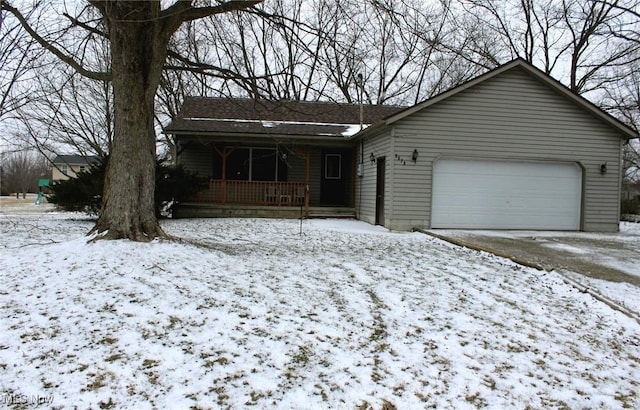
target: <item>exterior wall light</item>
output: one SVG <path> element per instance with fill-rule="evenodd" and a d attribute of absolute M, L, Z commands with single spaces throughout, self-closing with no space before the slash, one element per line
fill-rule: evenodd
<path fill-rule="evenodd" d="M 415 148 L 412 154 L 412 160 L 415 164 L 417 162 L 418 154 L 417 148 L 416 150 Z"/>
<path fill-rule="evenodd" d="M 376 163 L 376 159 L 373 153 L 371 153 L 370 156 L 370 160 L 371 164 L 375 164 Z"/>
<path fill-rule="evenodd" d="M 605 174 L 607 171 L 607 162 L 603 162 L 605 163 L 600 164 L 600 172 L 601 174 Z"/>

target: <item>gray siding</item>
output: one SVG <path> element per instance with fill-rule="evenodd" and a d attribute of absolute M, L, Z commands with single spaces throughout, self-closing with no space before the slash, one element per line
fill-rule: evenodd
<path fill-rule="evenodd" d="M 213 169 L 214 148 L 210 145 L 198 144 L 188 145 L 188 148 L 180 152 L 177 159 L 177 163 L 184 166 L 187 169 L 193 172 L 197 172 L 202 177 L 211 178 Z"/>
<path fill-rule="evenodd" d="M 430 226 L 432 165 L 438 158 L 449 157 L 520 160 L 540 160 L 578 163 L 584 170 L 582 228 L 587 231 L 616 231 L 618 227 L 621 137 L 614 129 L 532 77 L 520 68 L 514 68 L 411 115 L 395 123 L 395 136 L 390 144 L 394 152 L 387 159 L 389 166 L 393 162 L 392 180 L 386 187 L 393 187 L 392 204 L 386 208 L 394 211 L 387 217 L 387 226 L 394 229 L 405 229 Z M 414 148 L 420 153 L 416 164 L 409 160 Z M 607 173 L 600 174 L 600 164 L 607 161 Z M 382 143 L 373 138 L 364 144 Z M 366 202 L 376 204 L 367 195 Z M 396 154 L 406 161 L 395 160 Z"/>
<path fill-rule="evenodd" d="M 376 200 L 377 164 L 371 163 L 370 158 L 372 152 L 375 158 L 386 157 L 385 188 L 385 221 L 391 216 L 391 210 L 393 194 L 392 177 L 394 164 L 392 156 L 391 140 L 391 134 L 388 130 L 383 133 L 364 141 L 361 147 L 363 155 L 363 176 L 356 181 L 356 208 L 359 219 L 374 224 L 376 213 Z"/>
<path fill-rule="evenodd" d="M 311 206 L 315 206 L 320 204 L 321 194 L 321 169 L 322 155 L 320 149 L 312 149 L 310 157 L 310 170 L 309 193 L 309 198 Z"/>
<path fill-rule="evenodd" d="M 288 171 L 288 181 L 293 182 L 305 182 L 306 169 L 306 163 L 305 159 L 298 155 L 294 154 L 289 154 L 287 158 Z"/>

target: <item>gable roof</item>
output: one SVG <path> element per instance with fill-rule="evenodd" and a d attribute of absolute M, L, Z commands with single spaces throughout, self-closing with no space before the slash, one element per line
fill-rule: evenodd
<path fill-rule="evenodd" d="M 223 134 L 284 135 L 314 137 L 348 137 L 360 131 L 360 106 L 356 104 L 339 104 L 331 102 L 279 101 L 256 100 L 243 98 L 226 98 L 186 97 L 178 117 L 163 129 L 165 133 L 176 134 Z M 363 126 L 377 122 L 406 108 L 405 107 L 378 105 L 362 105 Z"/>
<path fill-rule="evenodd" d="M 574 93 L 562 84 L 534 66 L 521 58 L 519 58 L 498 67 L 467 82 L 390 116 L 386 118 L 382 121 L 367 129 L 361 131 L 355 136 L 364 136 L 370 131 L 385 125 L 390 125 L 412 114 L 453 96 L 480 83 L 495 77 L 502 73 L 518 67 L 523 69 L 528 73 L 572 102 L 621 132 L 625 139 L 629 139 L 638 138 L 638 134 L 628 126 L 611 115 L 601 109 L 580 95 Z"/>
<path fill-rule="evenodd" d="M 85 156 L 73 154 L 74 155 L 60 155 L 56 156 L 53 160 L 53 164 L 81 165 L 94 165 L 99 162 L 99 158 L 96 156 Z"/>

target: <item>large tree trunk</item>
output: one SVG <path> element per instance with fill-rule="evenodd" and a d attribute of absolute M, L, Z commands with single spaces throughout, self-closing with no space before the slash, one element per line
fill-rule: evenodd
<path fill-rule="evenodd" d="M 157 16 L 160 10 L 159 2 L 138 2 L 132 6 L 129 2 L 115 2 L 110 6 L 107 21 L 119 21 L 108 26 L 111 45 L 115 116 L 115 132 L 105 176 L 102 207 L 99 219 L 93 231 L 108 239 L 127 238 L 136 241 L 149 241 L 156 237 L 165 237 L 156 217 L 154 209 L 156 142 L 154 126 L 154 98 L 159 82 L 166 54 L 168 35 L 162 32 Z"/>
<path fill-rule="evenodd" d="M 166 237 L 157 220 L 154 209 L 156 145 L 154 125 L 154 100 L 167 54 L 167 48 L 170 37 L 182 23 L 222 13 L 249 8 L 264 0 L 251 0 L 216 2 L 212 5 L 200 1 L 190 0 L 176 1 L 165 9 L 161 9 L 162 0 L 86 0 L 101 13 L 109 37 L 112 57 L 111 72 L 97 72 L 86 68 L 54 43 L 40 36 L 30 25 L 22 14 L 4 0 L 0 0 L 0 9 L 6 10 L 17 18 L 20 24 L 35 41 L 82 75 L 101 81 L 111 80 L 114 88 L 115 128 L 104 184 L 102 208 L 99 220 L 90 233 L 98 233 L 97 238 L 113 239 L 126 238 L 137 241 L 149 241 L 157 237 Z M 76 25 L 86 29 L 93 35 L 104 35 L 103 26 L 79 21 L 65 14 Z"/>

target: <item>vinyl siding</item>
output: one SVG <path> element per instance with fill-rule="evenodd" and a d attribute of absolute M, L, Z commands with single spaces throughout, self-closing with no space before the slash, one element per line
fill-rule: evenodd
<path fill-rule="evenodd" d="M 364 141 L 361 146 L 363 155 L 363 177 L 357 178 L 356 187 L 356 207 L 358 214 L 358 219 L 374 224 L 376 213 L 376 195 L 377 167 L 376 163 L 371 163 L 370 157 L 373 152 L 375 158 L 386 157 L 385 188 L 385 219 L 391 215 L 391 206 L 393 194 L 393 188 L 391 184 L 393 172 L 393 159 L 391 153 L 391 133 L 388 129 L 387 131 Z M 360 153 L 358 150 L 358 155 L 360 159 Z"/>
<path fill-rule="evenodd" d="M 287 174 L 289 182 L 305 182 L 306 170 L 306 160 L 298 155 L 293 154 L 289 154 L 286 161 L 288 168 Z"/>
<path fill-rule="evenodd" d="M 430 226 L 432 169 L 434 161 L 444 157 L 519 160 L 536 160 L 578 163 L 584 171 L 582 228 L 587 231 L 614 231 L 618 229 L 621 141 L 619 133 L 593 115 L 554 91 L 520 68 L 513 68 L 396 122 L 392 153 L 386 161 L 394 163 L 393 179 L 386 187 L 393 186 L 392 206 L 393 214 L 387 217 L 387 226 L 394 229 L 405 229 Z M 416 164 L 410 160 L 414 148 L 420 153 Z M 600 174 L 600 164 L 607 161 L 607 173 Z M 375 142 L 379 145 L 384 143 L 373 138 L 364 145 Z M 363 197 L 368 202 L 375 204 L 375 198 Z M 406 162 L 395 159 L 396 154 Z"/>
<path fill-rule="evenodd" d="M 311 206 L 316 206 L 320 204 L 321 194 L 320 190 L 321 182 L 321 167 L 322 155 L 320 149 L 312 149 L 310 157 L 310 167 L 309 190 L 309 198 Z"/>
<path fill-rule="evenodd" d="M 213 170 L 214 147 L 211 145 L 197 144 L 190 145 L 180 153 L 177 158 L 177 163 L 184 166 L 188 170 L 192 172 L 197 172 L 200 177 L 211 178 Z"/>
<path fill-rule="evenodd" d="M 52 171 L 52 181 L 59 181 L 71 179 L 76 177 L 80 170 L 81 165 L 67 164 L 67 170 L 66 174 L 61 171 L 64 164 L 55 164 Z M 88 170 L 91 166 L 84 164 L 85 170 Z"/>

